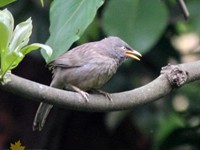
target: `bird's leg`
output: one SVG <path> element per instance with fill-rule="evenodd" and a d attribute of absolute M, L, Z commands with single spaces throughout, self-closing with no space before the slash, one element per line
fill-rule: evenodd
<path fill-rule="evenodd" d="M 86 101 L 87 103 L 89 101 L 88 96 L 89 98 L 89 94 L 87 92 L 83 91 L 77 87 L 72 85 L 69 86 L 75 91 L 79 93 Z"/>
<path fill-rule="evenodd" d="M 101 94 L 106 97 L 111 101 L 112 101 L 112 97 L 111 99 L 110 94 L 104 91 L 97 89 L 91 89 L 94 91 L 100 94 Z"/>

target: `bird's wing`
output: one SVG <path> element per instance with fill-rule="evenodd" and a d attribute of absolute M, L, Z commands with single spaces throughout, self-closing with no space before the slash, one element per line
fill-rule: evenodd
<path fill-rule="evenodd" d="M 90 43 L 84 44 L 74 48 L 66 53 L 65 53 L 59 57 L 55 60 L 49 63 L 49 66 L 57 67 L 68 68 L 80 67 L 88 63 L 89 63 L 89 61 L 94 59 L 95 57 L 99 57 L 100 55 L 96 49 L 98 45 L 98 48 L 100 48 L 97 42 L 97 45 L 96 42 L 94 42 Z"/>

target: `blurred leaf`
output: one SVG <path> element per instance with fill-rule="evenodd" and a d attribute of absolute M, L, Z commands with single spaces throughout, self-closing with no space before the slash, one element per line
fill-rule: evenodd
<path fill-rule="evenodd" d="M 163 141 L 159 147 L 159 150 L 198 150 L 200 149 L 200 145 L 199 141 L 200 141 L 199 127 L 186 127 L 184 128 L 178 128 L 171 132 L 169 136 L 165 137 L 164 141 Z"/>
<path fill-rule="evenodd" d="M 15 1 L 17 0 L 0 0 L 0 7 L 2 7 L 9 4 L 10 3 L 14 2 Z"/>
<path fill-rule="evenodd" d="M 192 30 L 200 35 L 200 18 L 199 11 L 200 1 L 198 0 L 194 0 L 192 1 L 188 1 L 187 4 L 188 9 L 190 13 L 190 17 L 187 23 L 188 24 L 192 27 Z"/>
<path fill-rule="evenodd" d="M 121 111 L 111 112 L 107 114 L 105 119 L 106 125 L 108 128 L 108 129 L 113 130 L 115 130 L 125 118 L 130 112 L 129 110 L 124 110 L 126 111 Z"/>
<path fill-rule="evenodd" d="M 42 0 L 40 0 L 42 7 L 44 7 L 44 1 Z"/>
<path fill-rule="evenodd" d="M 103 18 L 103 27 L 105 31 L 108 35 L 115 35 L 121 37 L 135 49 L 136 49 L 143 53 L 147 52 L 147 50 L 151 48 L 159 39 L 165 28 L 167 24 L 167 20 L 168 14 L 167 10 L 165 6 L 161 1 L 155 0 L 148 1 L 146 0 L 109 0 L 107 6 L 106 6 Z"/>
<path fill-rule="evenodd" d="M 47 42 L 47 44 L 51 46 L 54 51 L 52 56 L 51 61 L 68 50 L 72 44 L 74 42 L 80 38 L 80 37 L 88 26 L 93 20 L 94 18 L 98 8 L 103 4 L 103 0 L 94 0 L 90 1 L 82 0 L 56 0 L 58 1 L 53 1 L 50 11 L 50 23 L 51 21 L 50 30 L 50 36 Z M 45 55 L 43 52 L 43 56 Z"/>
<path fill-rule="evenodd" d="M 88 27 L 85 31 L 83 35 L 81 37 L 77 42 L 78 45 L 85 43 L 91 40 L 95 40 L 98 39 L 98 38 L 100 34 L 99 31 L 101 30 L 99 29 L 100 27 L 98 18 L 95 18 L 93 21 Z"/>
<path fill-rule="evenodd" d="M 180 88 L 177 92 L 178 93 L 183 95 L 187 97 L 190 101 L 189 100 L 190 104 L 188 110 L 188 111 L 193 113 L 193 115 L 198 114 L 200 117 L 200 91 L 199 93 L 200 86 L 200 82 L 196 81 L 198 82 L 191 83 L 193 84 L 188 84 Z"/>
<path fill-rule="evenodd" d="M 177 115 L 178 114 L 172 113 L 170 114 L 168 114 L 170 115 L 166 117 L 166 116 L 161 118 L 160 120 L 160 124 L 156 132 L 155 142 L 154 144 L 156 150 L 166 138 L 167 137 L 176 129 L 182 127 L 184 127 L 186 123 L 185 123 L 184 119 Z"/>

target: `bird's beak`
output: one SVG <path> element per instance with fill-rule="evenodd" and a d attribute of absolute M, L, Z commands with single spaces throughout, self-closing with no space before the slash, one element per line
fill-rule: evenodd
<path fill-rule="evenodd" d="M 132 58 L 136 60 L 140 61 L 140 58 L 138 58 L 143 56 L 138 52 L 135 50 L 125 50 L 125 56 Z"/>

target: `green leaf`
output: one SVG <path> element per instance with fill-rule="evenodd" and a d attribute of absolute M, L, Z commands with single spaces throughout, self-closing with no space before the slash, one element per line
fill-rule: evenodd
<path fill-rule="evenodd" d="M 7 47 L 9 43 L 12 36 L 12 34 L 14 26 L 14 22 L 12 14 L 6 9 L 5 9 L 1 11 L 0 12 L 0 53 L 1 55 L 1 51 L 7 49 Z"/>
<path fill-rule="evenodd" d="M 8 66 L 7 70 L 10 70 L 16 67 L 22 60 L 25 56 L 25 55 L 34 50 L 36 50 L 40 48 L 41 48 L 45 51 L 48 56 L 49 57 L 50 57 L 52 53 L 52 49 L 48 46 L 43 44 L 37 43 L 36 43 L 26 46 L 19 51 L 15 51 L 15 52 L 7 56 L 7 62 L 9 63 Z"/>
<path fill-rule="evenodd" d="M 1 69 L 1 73 L 5 71 L 6 69 L 7 63 L 6 58 L 6 54 L 9 53 L 9 49 L 8 46 L 10 42 L 10 40 L 12 37 L 14 25 L 14 22 L 12 14 L 6 9 L 5 9 L 1 11 L 0 12 L 0 46 L 1 66 L 0 65 Z"/>
<path fill-rule="evenodd" d="M 29 19 L 28 19 L 25 21 L 18 24 L 15 29 L 13 35 L 13 37 L 10 43 L 9 47 L 10 51 L 15 51 L 13 50 L 17 51 L 21 49 L 23 47 L 28 44 L 30 36 L 32 32 L 32 21 L 30 17 Z"/>
<path fill-rule="evenodd" d="M 0 53 L 1 55 L 1 51 L 5 50 L 6 49 L 9 42 L 9 32 L 6 26 L 1 22 L 0 23 Z"/>
<path fill-rule="evenodd" d="M 2 11 L 0 11 L 0 62 L 1 60 L 0 67 L 0 82 L 3 83 L 7 82 L 9 80 L 6 76 L 6 73 L 9 72 L 19 64 L 25 56 L 25 55 L 34 50 L 41 48 L 45 51 L 46 55 L 47 55 L 46 60 L 50 60 L 49 59 L 52 54 L 52 50 L 49 46 L 37 43 L 32 44 L 27 46 L 30 36 L 32 32 L 32 22 L 31 18 L 30 18 L 23 22 L 18 24 L 15 29 L 13 33 L 13 30 L 14 22 L 12 14 L 6 9 Z"/>
<path fill-rule="evenodd" d="M 106 6 L 103 16 L 103 28 L 105 32 L 109 35 L 113 35 L 121 37 L 123 39 L 133 47 L 133 48 L 138 50 L 143 53 L 147 52 L 152 46 L 156 43 L 163 32 L 167 24 L 168 13 L 166 8 L 164 4 L 160 1 L 156 0 L 109 0 Z"/>
<path fill-rule="evenodd" d="M 14 2 L 15 1 L 17 0 L 0 0 L 0 7 L 2 7 L 9 4 L 10 3 Z"/>
<path fill-rule="evenodd" d="M 54 51 L 53 52 L 51 59 L 52 60 L 54 59 L 68 50 L 72 44 L 74 42 L 80 38 L 80 37 L 88 26 L 92 21 L 94 18 L 98 8 L 103 4 L 103 0 L 57 0 L 52 2 L 52 5 L 50 11 L 50 23 L 51 21 L 50 30 L 50 36 L 47 42 L 48 45 L 51 46 Z M 45 59 L 46 59 L 46 54 L 42 53 Z"/>
<path fill-rule="evenodd" d="M 30 52 L 39 48 L 42 48 L 43 52 L 44 50 L 47 55 L 49 59 L 51 55 L 52 55 L 53 51 L 50 46 L 38 43 L 34 43 L 32 44 L 27 46 L 20 50 L 24 55 L 25 55 Z"/>

